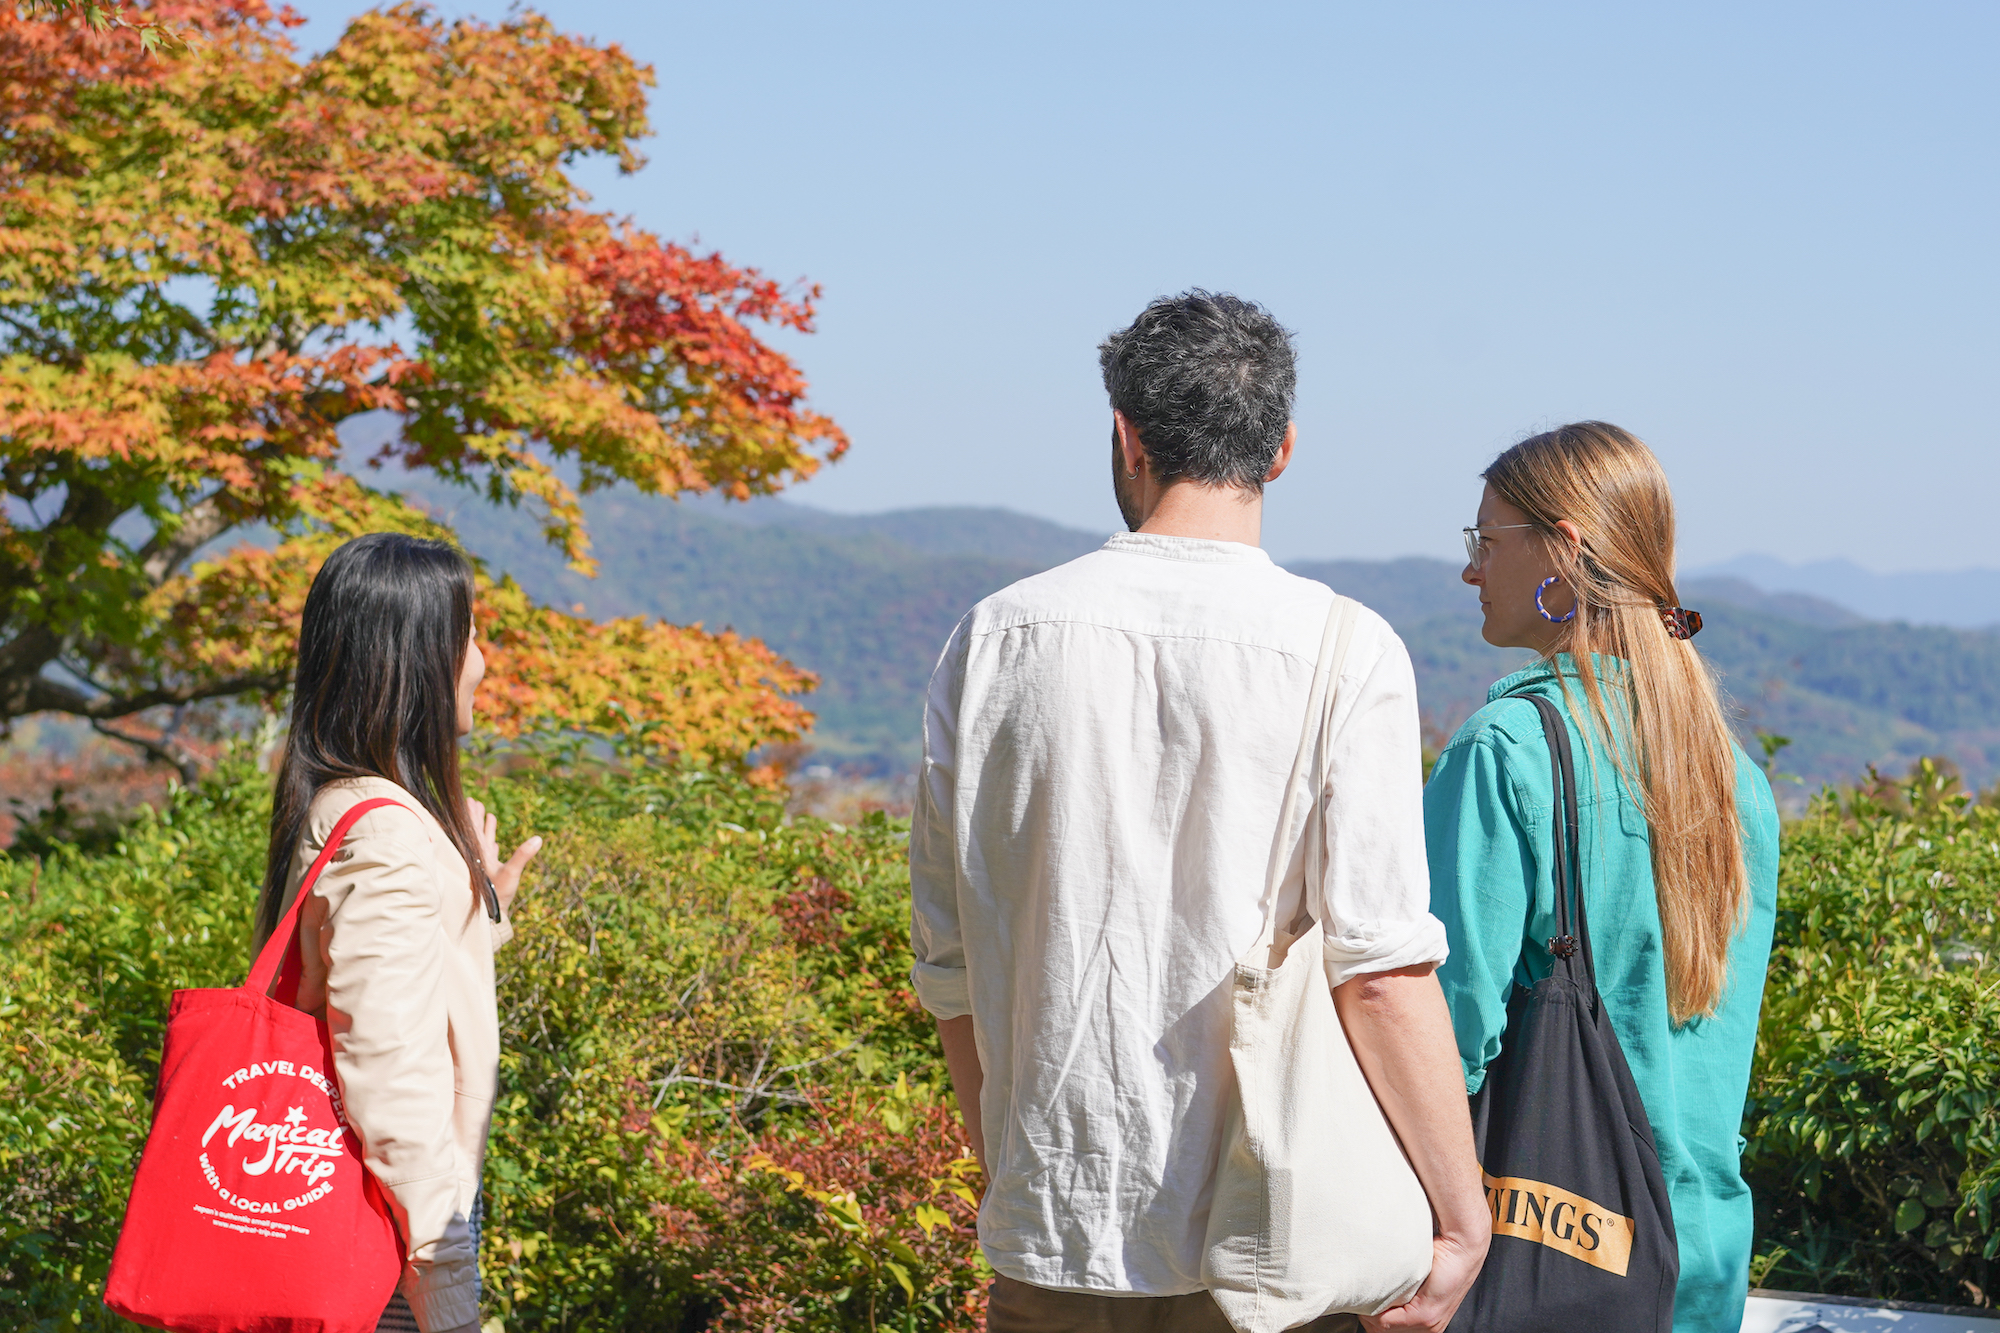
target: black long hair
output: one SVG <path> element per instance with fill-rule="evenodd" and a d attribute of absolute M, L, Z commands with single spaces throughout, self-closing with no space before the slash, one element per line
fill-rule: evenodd
<path fill-rule="evenodd" d="M 475 885 L 481 882 L 478 849 L 462 793 L 457 738 L 456 689 L 473 628 L 474 581 L 467 559 L 447 543 L 394 533 L 373 533 L 350 540 L 332 553 L 313 581 L 304 607 L 288 738 L 274 796 L 267 866 L 256 917 L 256 938 L 266 940 L 277 924 L 293 861 L 315 795 L 331 781 L 362 776 L 386 777 L 412 794 L 436 819 L 464 857 Z"/>

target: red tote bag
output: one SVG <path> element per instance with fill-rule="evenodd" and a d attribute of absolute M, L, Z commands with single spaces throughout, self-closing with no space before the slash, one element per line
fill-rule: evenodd
<path fill-rule="evenodd" d="M 335 1081 L 327 1024 L 266 993 L 283 957 L 279 996 L 294 998 L 301 969 L 298 916 L 317 879 L 358 818 L 392 800 L 374 798 L 355 805 L 338 822 L 241 988 L 178 990 L 170 1006 L 152 1122 L 110 1269 L 104 1302 L 114 1313 L 142 1325 L 194 1333 L 370 1333 L 399 1281 L 403 1252 L 381 1190 L 364 1166 Z"/>

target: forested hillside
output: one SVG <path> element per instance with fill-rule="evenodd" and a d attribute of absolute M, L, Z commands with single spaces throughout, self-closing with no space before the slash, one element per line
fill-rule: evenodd
<path fill-rule="evenodd" d="M 870 516 L 837 515 L 773 499 L 742 505 L 706 500 L 662 501 L 619 489 L 584 500 L 602 570 L 594 580 L 569 572 L 523 514 L 493 510 L 433 481 L 411 494 L 448 515 L 474 551 L 521 581 L 530 594 L 560 605 L 579 604 L 598 617 L 641 613 L 753 634 L 823 679 L 810 703 L 820 718 L 813 740 L 824 761 L 880 772 L 907 772 L 918 756 L 918 709 L 924 683 L 952 625 L 976 600 L 1012 581 L 1094 549 L 1103 539 L 1012 512 L 968 508 L 910 510 Z M 2000 633 L 1869 621 L 1831 602 L 1796 593 L 1767 594 L 1737 579 L 1690 580 L 1682 595 L 1707 616 L 1699 645 L 1717 666 L 1746 738 L 1761 729 L 1793 738 L 1779 765 L 1812 784 L 1850 780 L 1871 763 L 1900 772 L 1922 753 L 1946 755 L 1982 784 L 2000 773 Z M 1428 729 L 1440 741 L 1483 701 L 1488 686 L 1526 658 L 1482 642 L 1475 598 L 1446 561 L 1408 558 L 1388 561 L 1300 562 L 1293 569 L 1349 593 L 1386 616 L 1404 637 L 1416 663 Z"/>
<path fill-rule="evenodd" d="M 1853 780 L 1870 764 L 1899 773 L 1924 754 L 1947 756 L 1981 784 L 2000 774 L 2000 633 L 1869 621 L 1838 605 L 1800 593 L 1765 593 L 1739 579 L 1686 580 L 1681 595 L 1706 617 L 1698 644 L 1718 670 L 1747 746 L 1757 730 L 1788 736 L 1793 742 L 1778 766 L 1813 785 Z M 1309 562 L 1292 569 L 1356 596 L 1389 618 L 1411 649 L 1430 726 L 1447 733 L 1484 700 L 1488 685 L 1525 656 L 1483 643 L 1475 601 L 1451 564 L 1410 558 L 1391 562 Z"/>
<path fill-rule="evenodd" d="M 917 707 L 935 659 L 955 621 L 976 601 L 1012 581 L 1099 545 L 1060 528 L 999 511 L 914 511 L 885 516 L 882 531 L 868 523 L 768 500 L 744 505 L 659 502 L 625 491 L 585 501 L 601 570 L 595 580 L 577 575 L 519 518 L 467 503 L 455 515 L 469 548 L 516 577 L 531 594 L 559 605 L 580 604 L 598 618 L 640 613 L 754 635 L 822 678 L 808 702 L 820 718 L 813 742 L 826 762 L 900 773 L 914 767 L 917 755 Z"/>

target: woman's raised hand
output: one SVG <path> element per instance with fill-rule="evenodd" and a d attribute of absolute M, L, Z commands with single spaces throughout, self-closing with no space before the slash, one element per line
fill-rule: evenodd
<path fill-rule="evenodd" d="M 467 798 L 467 807 L 471 825 L 476 834 L 482 869 L 492 882 L 503 912 L 507 912 L 518 889 L 523 871 L 544 844 L 540 836 L 531 837 L 518 847 L 506 862 L 500 862 L 497 840 L 497 820 L 478 800 Z"/>

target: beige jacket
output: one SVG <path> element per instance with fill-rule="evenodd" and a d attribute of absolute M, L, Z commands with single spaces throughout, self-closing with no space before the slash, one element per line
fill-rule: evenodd
<path fill-rule="evenodd" d="M 414 797 L 385 778 L 360 778 L 331 783 L 315 798 L 288 882 L 286 908 L 339 817 L 363 799 L 387 796 L 404 808 L 381 807 L 360 818 L 320 877 L 301 915 L 303 971 L 297 1006 L 328 1021 L 342 1096 L 369 1170 L 385 1190 L 409 1254 L 400 1288 L 425 1333 L 477 1321 L 476 1255 L 470 1229 L 497 1080 L 499 1042 L 492 953 L 511 937 L 511 922 L 492 923 L 482 897 L 473 896 L 469 871 L 445 832 Z"/>

